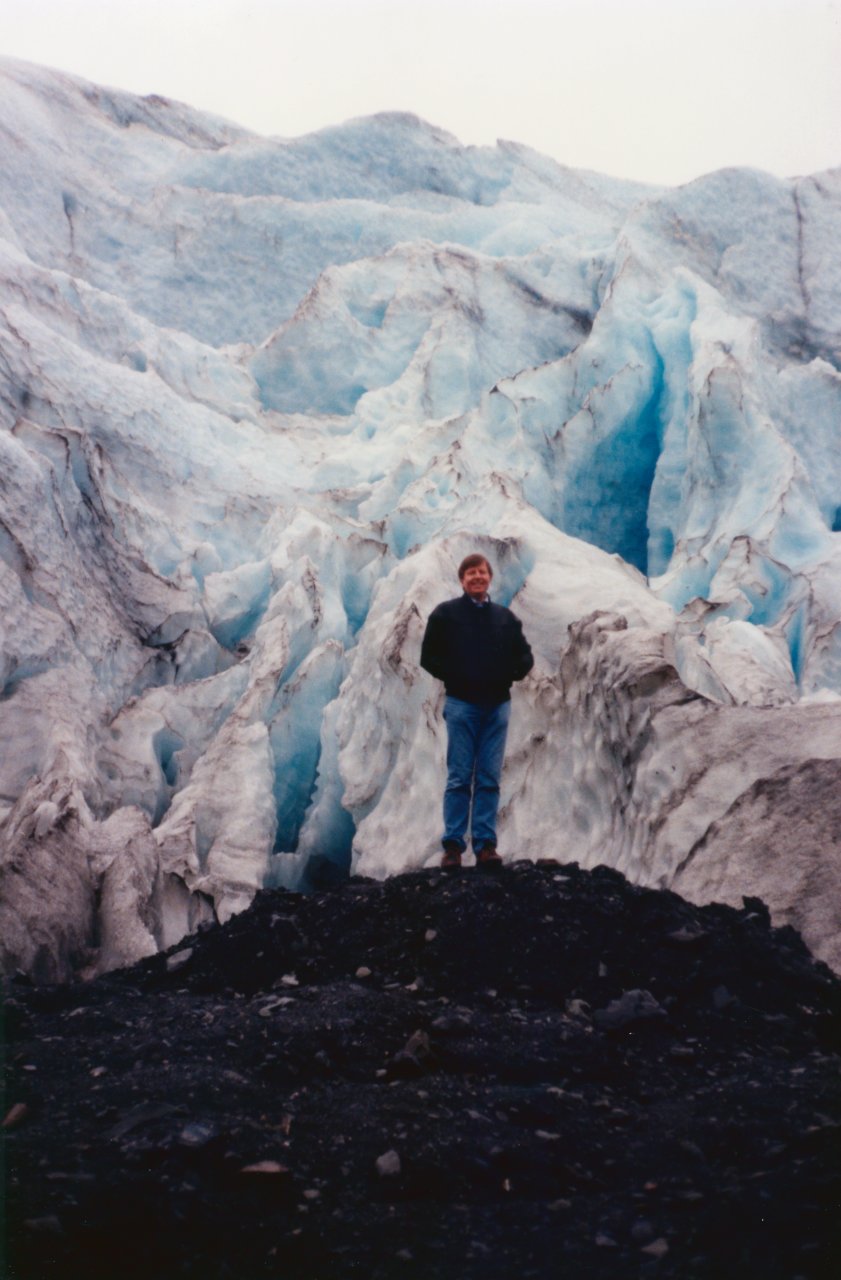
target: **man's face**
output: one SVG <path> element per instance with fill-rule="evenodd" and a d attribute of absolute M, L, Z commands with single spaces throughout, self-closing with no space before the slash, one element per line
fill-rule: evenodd
<path fill-rule="evenodd" d="M 483 600 L 487 593 L 491 582 L 491 575 L 488 566 L 484 563 L 466 569 L 461 579 L 462 588 L 472 599 Z"/>

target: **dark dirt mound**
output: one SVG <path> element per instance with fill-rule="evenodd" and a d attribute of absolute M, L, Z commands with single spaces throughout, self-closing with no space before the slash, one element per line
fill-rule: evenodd
<path fill-rule="evenodd" d="M 361 880 L 310 897 L 262 892 L 248 912 L 143 964 L 83 986 L 37 988 L 14 981 L 7 1004 L 7 1116 L 8 1274 L 16 1280 L 169 1280 L 178 1277 L 304 1280 L 555 1280 L 559 1277 L 834 1277 L 840 1257 L 841 981 L 811 958 L 792 930 L 772 930 L 763 903 L 747 899 L 744 910 L 691 906 L 672 894 L 638 889 L 609 869 L 518 862 L 496 874 L 421 872 L 379 883 Z"/>

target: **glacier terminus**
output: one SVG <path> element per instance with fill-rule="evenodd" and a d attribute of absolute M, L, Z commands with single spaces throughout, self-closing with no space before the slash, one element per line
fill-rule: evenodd
<path fill-rule="evenodd" d="M 747 168 L 719 171 L 672 190 L 569 169 L 514 142 L 474 148 L 407 114 L 378 114 L 293 140 L 267 139 L 160 97 L 140 98 L 14 61 L 0 61 L 0 934 L 4 967 L 44 981 L 100 973 L 168 947 L 203 923 L 242 911 L 262 886 L 317 887 L 351 871 L 378 879 L 438 862 L 445 743 L 439 686 L 418 665 L 425 618 L 455 590 L 455 565 L 475 549 L 494 564 L 494 598 L 516 610 L 535 652 L 535 668 L 515 691 L 498 829 L 503 856 L 611 865 L 639 885 L 673 889 L 696 903 L 764 898 L 776 924 L 793 923 L 817 956 L 841 968 L 841 169 L 785 181 Z"/>

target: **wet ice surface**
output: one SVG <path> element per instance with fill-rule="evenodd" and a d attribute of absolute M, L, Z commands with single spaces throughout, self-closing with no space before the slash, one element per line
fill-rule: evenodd
<path fill-rule="evenodd" d="M 613 870 L 520 862 L 497 873 L 423 871 L 380 882 L 359 879 L 309 898 L 272 890 L 226 926 L 202 931 L 165 955 L 89 984 L 55 988 L 10 987 L 7 1098 L 14 1109 L 7 1132 L 11 1276 L 133 1277 L 316 1276 L 463 1280 L 558 1275 L 732 1278 L 756 1267 L 770 1280 L 830 1276 L 837 1253 L 840 982 L 812 961 L 792 930 L 772 931 L 762 902 L 749 899 L 742 909 L 693 906 L 672 894 L 632 888 Z"/>
<path fill-rule="evenodd" d="M 265 884 L 305 888 L 352 870 L 379 877 L 434 864 L 444 760 L 439 688 L 417 666 L 426 615 L 455 589 L 454 566 L 477 546 L 496 564 L 495 597 L 518 610 L 538 661 L 516 696 L 499 829 L 504 852 L 535 858 L 548 846 L 589 866 L 605 860 L 645 885 L 673 885 L 699 901 L 761 894 L 779 923 L 794 922 L 817 953 L 838 966 L 841 668 L 837 425 L 841 400 L 838 171 L 790 181 L 733 169 L 666 191 L 566 169 L 514 143 L 474 149 L 409 116 L 380 115 L 289 142 L 263 139 L 160 98 L 137 98 L 6 61 L 0 202 L 2 736 L 0 740 L 0 862 L 4 964 L 48 979 L 111 969 L 167 947 L 205 920 L 230 918 Z"/>

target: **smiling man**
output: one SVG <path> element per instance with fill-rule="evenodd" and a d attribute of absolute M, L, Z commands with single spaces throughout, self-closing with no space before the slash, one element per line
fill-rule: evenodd
<path fill-rule="evenodd" d="M 497 850 L 496 821 L 499 799 L 499 785 L 510 713 L 510 690 L 512 683 L 523 678 L 533 667 L 533 656 L 518 619 L 508 608 L 491 602 L 488 594 L 493 574 L 488 560 L 476 552 L 463 559 L 458 571 L 463 594 L 438 606 L 429 617 L 422 645 L 421 666 L 445 685 L 446 695 L 444 714 L 448 735 L 442 868 L 458 869 L 465 849 L 468 824 L 478 866 L 494 866 L 502 863 Z"/>

